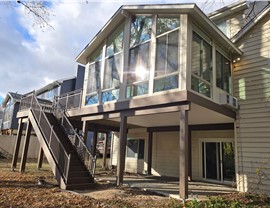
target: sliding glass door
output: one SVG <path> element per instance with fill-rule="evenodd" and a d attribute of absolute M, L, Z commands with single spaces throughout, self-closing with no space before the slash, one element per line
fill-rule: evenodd
<path fill-rule="evenodd" d="M 235 177 L 234 151 L 234 146 L 233 142 L 208 142 L 204 141 L 206 142 L 202 142 L 202 164 L 203 178 L 207 180 L 211 180 L 223 182 L 226 181 L 233 181 Z"/>

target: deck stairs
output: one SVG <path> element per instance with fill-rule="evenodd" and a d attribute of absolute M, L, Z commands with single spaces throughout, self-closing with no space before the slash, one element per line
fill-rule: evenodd
<path fill-rule="evenodd" d="M 95 166 L 95 160 L 90 151 L 84 143 L 81 136 L 76 133 L 69 120 L 61 109 L 53 107 L 45 102 L 42 102 L 33 94 L 26 97 L 22 98 L 20 111 L 28 111 L 27 115 L 32 125 L 32 127 L 35 132 L 50 166 L 61 189 L 75 190 L 78 189 L 88 189 L 92 187 L 94 182 Z"/>

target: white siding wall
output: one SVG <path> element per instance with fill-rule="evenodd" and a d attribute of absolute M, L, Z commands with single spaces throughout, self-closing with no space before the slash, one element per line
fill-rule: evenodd
<path fill-rule="evenodd" d="M 154 133 L 153 138 L 153 142 L 152 163 L 152 174 L 155 175 L 160 176 L 164 176 L 179 177 L 179 133 L 177 132 L 162 132 L 158 133 Z"/>
<path fill-rule="evenodd" d="M 225 138 L 226 139 L 230 139 L 234 140 L 234 131 L 232 130 L 219 130 L 217 131 L 193 131 L 192 134 L 191 146 L 192 156 L 192 180 L 201 180 L 202 178 L 202 167 L 201 163 L 202 157 L 200 154 L 201 153 L 200 146 L 200 140 L 202 139 L 206 141 L 208 140 L 206 139 L 217 139 L 217 141 Z"/>
<path fill-rule="evenodd" d="M 270 14 L 269 14 L 262 20 L 237 43 L 240 48 L 244 53 L 239 63 L 236 63 L 234 70 L 234 74 L 235 96 L 238 97 L 240 106 L 237 122 L 238 160 L 239 167 L 238 168 L 239 174 L 238 187 L 240 191 L 246 191 L 261 190 L 267 193 L 270 191 L 270 179 L 264 179 L 261 185 L 257 186 L 260 181 L 259 174 L 260 170 L 269 174 L 270 172 L 270 167 L 269 163 L 270 159 L 270 70 L 269 66 L 270 44 Z"/>

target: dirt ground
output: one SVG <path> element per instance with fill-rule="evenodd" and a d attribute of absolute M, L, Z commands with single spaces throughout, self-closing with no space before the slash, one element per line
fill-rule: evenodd
<path fill-rule="evenodd" d="M 42 170 L 37 170 L 35 162 L 27 163 L 26 169 L 26 173 L 21 173 L 17 170 L 11 172 L 10 165 L 10 161 L 4 159 L 0 159 L 0 207 L 69 207 L 100 207 L 104 208 L 109 207 L 113 208 L 126 207 L 172 207 L 176 204 L 181 205 L 181 202 L 161 196 L 156 195 L 152 193 L 125 186 L 119 187 L 105 181 L 98 181 L 93 190 L 81 191 L 80 193 L 72 191 L 64 191 L 59 189 L 53 176 L 48 164 L 44 164 Z M 40 178 L 44 179 L 44 185 L 39 185 L 38 182 Z"/>

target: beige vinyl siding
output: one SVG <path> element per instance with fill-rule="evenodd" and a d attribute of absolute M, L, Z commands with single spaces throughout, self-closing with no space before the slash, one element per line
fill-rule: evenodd
<path fill-rule="evenodd" d="M 244 53 L 240 62 L 235 64 L 234 69 L 234 79 L 235 95 L 239 100 L 240 109 L 237 116 L 236 130 L 238 155 L 238 189 L 241 191 L 262 191 L 269 194 L 270 188 L 270 180 L 266 178 L 262 179 L 260 173 L 270 173 L 270 96 L 270 74 L 269 63 L 270 41 L 270 14 L 268 14 L 241 39 L 236 43 Z"/>
<path fill-rule="evenodd" d="M 117 161 L 119 149 L 119 133 L 114 132 L 112 135 L 111 151 L 111 165 L 113 166 L 117 166 Z"/>
<path fill-rule="evenodd" d="M 164 176 L 179 177 L 179 132 L 159 132 L 153 134 L 153 142 L 152 163 L 152 174 L 158 176 Z"/>
<path fill-rule="evenodd" d="M 202 168 L 201 159 L 202 159 L 200 147 L 200 141 L 207 141 L 207 139 L 212 140 L 210 139 L 214 139 L 217 141 L 221 140 L 224 141 L 224 139 L 228 139 L 228 141 L 234 141 L 234 131 L 232 130 L 216 130 L 214 131 L 193 131 L 192 134 L 191 144 L 192 158 L 192 180 L 201 180 L 202 178 Z"/>

